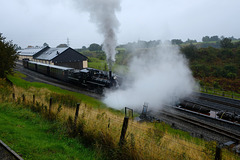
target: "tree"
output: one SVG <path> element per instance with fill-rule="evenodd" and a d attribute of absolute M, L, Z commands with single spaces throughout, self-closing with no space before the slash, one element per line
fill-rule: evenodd
<path fill-rule="evenodd" d="M 138 46 L 138 48 L 149 48 L 147 46 L 147 42 L 146 41 L 138 40 L 137 44 Z"/>
<path fill-rule="evenodd" d="M 55 48 L 67 48 L 69 46 L 66 44 L 60 44 Z"/>
<path fill-rule="evenodd" d="M 86 46 L 82 46 L 82 50 L 86 50 L 87 49 Z"/>
<path fill-rule="evenodd" d="M 230 41 L 233 41 L 229 38 L 225 38 L 221 40 L 220 43 L 220 47 L 223 48 L 232 48 L 233 46 L 232 42 Z"/>
<path fill-rule="evenodd" d="M 192 44 L 185 46 L 181 48 L 181 52 L 189 59 L 191 60 L 195 59 L 197 54 L 197 50 L 196 46 L 195 46 Z"/>
<path fill-rule="evenodd" d="M 180 39 L 172 39 L 171 42 L 173 44 L 179 45 L 183 43 L 184 42 Z"/>
<path fill-rule="evenodd" d="M 236 38 L 232 36 L 232 37 L 229 38 L 232 40 L 238 40 Z"/>
<path fill-rule="evenodd" d="M 207 42 L 210 41 L 210 40 L 209 36 L 204 36 L 202 39 L 203 42 Z"/>
<path fill-rule="evenodd" d="M 210 41 L 219 41 L 220 40 L 218 36 L 212 36 L 210 39 Z"/>
<path fill-rule="evenodd" d="M 49 46 L 46 42 L 42 45 L 45 47 Z"/>
<path fill-rule="evenodd" d="M 240 47 L 240 41 L 238 42 L 233 43 L 233 47 L 236 48 Z"/>
<path fill-rule="evenodd" d="M 13 69 L 15 66 L 15 62 L 17 59 L 18 58 L 16 50 L 17 45 L 13 44 L 12 41 L 6 41 L 6 38 L 2 36 L 2 33 L 0 33 L 0 78 L 6 78 L 6 75 L 9 74 L 13 73 Z"/>
<path fill-rule="evenodd" d="M 195 40 L 187 39 L 185 43 L 191 43 L 189 44 L 193 43 L 197 43 L 197 40 Z"/>
<path fill-rule="evenodd" d="M 236 66 L 234 65 L 228 65 L 230 64 L 226 65 L 225 64 L 224 69 L 229 73 L 233 73 L 237 74 L 238 70 Z"/>
<path fill-rule="evenodd" d="M 95 43 L 94 43 L 90 45 L 88 49 L 90 50 L 88 51 L 101 51 L 102 49 L 103 48 L 99 45 Z"/>

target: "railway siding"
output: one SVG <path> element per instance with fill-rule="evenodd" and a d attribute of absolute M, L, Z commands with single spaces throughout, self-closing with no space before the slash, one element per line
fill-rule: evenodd
<path fill-rule="evenodd" d="M 236 134 L 239 134 L 240 136 L 240 124 L 234 123 L 226 120 L 214 118 L 207 115 L 202 114 L 187 110 L 176 107 L 174 108 L 177 112 L 178 111 L 184 112 L 184 114 L 195 118 L 205 122 L 206 123 L 207 123 L 213 126 L 218 126 L 216 127 L 222 128 Z"/>
<path fill-rule="evenodd" d="M 226 106 L 231 106 L 239 109 L 240 107 L 240 101 L 238 100 L 233 99 L 219 96 L 207 94 L 205 93 L 197 93 L 199 94 L 199 98 L 202 99 L 214 102 L 221 104 L 228 105 Z"/>
<path fill-rule="evenodd" d="M 3 160 L 23 160 L 23 158 L 22 158 L 15 152 L 2 141 L 0 139 L 0 158 Z"/>
<path fill-rule="evenodd" d="M 224 110 L 225 111 L 236 112 L 234 113 L 240 114 L 240 107 L 239 109 L 234 107 L 229 106 L 222 104 L 221 104 L 214 102 L 200 99 L 192 98 L 186 98 L 188 99 L 183 99 L 185 100 L 192 103 L 197 104 L 210 109 L 216 111 Z"/>

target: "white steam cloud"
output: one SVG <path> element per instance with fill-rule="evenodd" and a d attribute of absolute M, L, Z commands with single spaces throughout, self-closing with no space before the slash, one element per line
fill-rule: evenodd
<path fill-rule="evenodd" d="M 163 44 L 156 49 L 152 49 L 144 53 L 139 54 L 135 56 L 130 64 L 129 69 L 125 83 L 125 89 L 120 89 L 112 92 L 106 93 L 106 98 L 105 96 L 104 102 L 111 107 L 118 109 L 121 109 L 125 107 L 128 107 L 136 109 L 140 109 L 145 102 L 149 103 L 149 107 L 156 109 L 160 108 L 162 104 L 169 104 L 174 103 L 174 97 L 182 98 L 189 95 L 192 91 L 195 85 L 194 79 L 188 66 L 188 62 L 183 55 L 179 53 L 179 48 L 170 44 Z"/>
<path fill-rule="evenodd" d="M 121 7 L 120 6 L 120 1 L 122 0 L 75 0 L 81 7 L 84 10 L 89 12 L 91 21 L 96 24 L 100 33 L 104 35 L 103 49 L 105 52 L 107 56 L 107 60 L 109 65 L 110 70 L 112 66 L 112 64 L 115 60 L 115 56 L 116 52 L 115 49 L 117 44 L 117 40 L 116 33 L 117 32 L 120 25 L 120 24 L 116 16 L 116 11 L 120 11 Z"/>

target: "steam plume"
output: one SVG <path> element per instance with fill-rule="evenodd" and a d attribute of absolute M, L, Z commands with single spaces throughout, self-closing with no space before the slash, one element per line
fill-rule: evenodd
<path fill-rule="evenodd" d="M 120 24 L 117 18 L 115 13 L 116 11 L 120 11 L 120 1 L 122 0 L 80 0 L 78 1 L 76 0 L 77 3 L 81 5 L 81 8 L 89 12 L 91 21 L 95 23 L 97 26 L 100 33 L 104 35 L 103 49 L 105 52 L 107 56 L 107 60 L 109 65 L 109 69 L 111 70 L 112 64 L 115 60 L 115 56 L 116 52 L 115 50 L 117 43 L 116 33 L 118 30 Z"/>
<path fill-rule="evenodd" d="M 190 70 L 187 62 L 183 55 L 179 53 L 179 50 L 177 46 L 173 46 L 170 44 L 163 44 L 157 48 L 150 51 L 139 53 L 135 56 L 130 64 L 129 68 L 129 72 L 127 76 L 127 80 L 125 83 L 125 89 L 121 89 L 113 92 L 107 93 L 104 102 L 110 106 L 117 109 L 121 109 L 125 107 L 128 107 L 136 109 L 143 106 L 144 102 L 148 102 L 149 106 L 153 107 L 157 110 L 163 104 L 167 104 L 174 103 L 176 97 L 181 98 L 189 95 L 192 91 L 195 83 Z"/>

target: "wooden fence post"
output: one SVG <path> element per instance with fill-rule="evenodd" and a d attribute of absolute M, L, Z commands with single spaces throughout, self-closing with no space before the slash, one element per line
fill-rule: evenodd
<path fill-rule="evenodd" d="M 218 144 L 216 147 L 216 149 L 215 160 L 222 160 L 222 154 L 221 145 Z"/>
<path fill-rule="evenodd" d="M 25 103 L 25 96 L 26 95 L 22 94 L 22 102 Z"/>
<path fill-rule="evenodd" d="M 49 108 L 49 116 L 51 113 L 52 101 L 52 97 L 50 97 Z"/>
<path fill-rule="evenodd" d="M 12 96 L 14 102 L 15 100 L 15 93 L 12 93 Z"/>
<path fill-rule="evenodd" d="M 110 128 L 110 119 L 109 117 L 108 124 L 108 128 Z"/>
<path fill-rule="evenodd" d="M 119 145 L 122 146 L 123 145 L 125 141 L 125 137 L 128 125 L 129 117 L 124 117 L 124 119 L 121 133 Z"/>
<path fill-rule="evenodd" d="M 75 112 L 74 125 L 74 131 L 76 131 L 77 124 L 77 120 L 79 112 L 79 109 L 80 103 L 77 103 L 76 112 Z"/>
<path fill-rule="evenodd" d="M 133 109 L 126 107 L 125 108 L 125 117 L 130 117 L 129 111 L 131 111 L 131 116 L 133 119 Z M 128 109 L 128 113 L 127 115 L 127 111 Z"/>
<path fill-rule="evenodd" d="M 33 104 L 35 104 L 35 95 L 33 95 Z"/>

